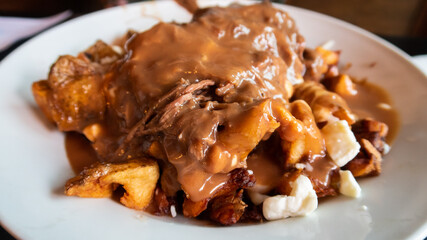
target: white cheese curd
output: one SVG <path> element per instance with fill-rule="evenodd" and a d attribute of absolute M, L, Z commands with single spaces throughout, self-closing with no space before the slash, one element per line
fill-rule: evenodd
<path fill-rule="evenodd" d="M 384 149 L 383 154 L 385 155 L 389 153 L 391 149 L 391 146 L 386 143 L 384 143 Z"/>
<path fill-rule="evenodd" d="M 357 141 L 347 122 L 344 120 L 339 120 L 341 121 L 328 122 L 328 124 L 321 129 L 322 134 L 324 137 L 327 151 L 332 160 L 340 167 L 344 166 L 358 154 L 360 149 L 360 145 Z"/>
<path fill-rule="evenodd" d="M 177 214 L 176 210 L 175 205 L 171 205 L 170 209 L 171 215 L 174 219 L 177 215 Z"/>
<path fill-rule="evenodd" d="M 339 172 L 341 180 L 340 179 L 339 192 L 342 194 L 350 197 L 357 198 L 361 196 L 361 189 L 350 170 L 340 170 Z"/>
<path fill-rule="evenodd" d="M 295 181 L 290 183 L 292 190 L 289 196 L 281 195 L 265 198 L 263 205 L 263 213 L 264 217 L 268 220 L 274 220 L 297 216 L 304 216 L 312 212 L 317 208 L 318 202 L 316 193 L 314 190 L 310 180 L 306 176 L 300 175 Z"/>

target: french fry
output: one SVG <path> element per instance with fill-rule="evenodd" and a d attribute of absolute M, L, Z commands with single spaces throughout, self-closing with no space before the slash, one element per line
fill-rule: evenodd
<path fill-rule="evenodd" d="M 119 186 L 123 186 L 125 191 L 124 195 L 120 198 L 120 202 L 127 207 L 140 210 L 144 209 L 151 201 L 159 176 L 159 169 L 156 162 L 148 159 L 135 159 L 122 163 L 98 163 L 84 170 L 77 176 L 67 181 L 65 188 L 65 194 L 69 196 L 76 196 L 88 198 L 102 198 L 111 197 L 115 189 Z"/>

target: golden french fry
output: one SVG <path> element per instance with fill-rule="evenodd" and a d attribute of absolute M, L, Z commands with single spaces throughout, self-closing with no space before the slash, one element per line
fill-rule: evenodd
<path fill-rule="evenodd" d="M 140 209 L 144 209 L 151 201 L 159 176 L 159 169 L 156 162 L 148 159 L 135 159 L 122 163 L 98 163 L 84 170 L 77 176 L 67 181 L 65 188 L 65 194 L 69 196 L 76 196 L 88 198 L 100 198 L 111 197 L 115 189 L 119 186 L 123 186 L 125 192 L 119 201 L 129 208 Z"/>

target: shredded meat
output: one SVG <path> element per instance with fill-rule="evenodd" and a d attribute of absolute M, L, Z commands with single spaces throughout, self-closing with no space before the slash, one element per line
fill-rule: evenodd
<path fill-rule="evenodd" d="M 238 222 L 242 216 L 247 206 L 242 200 L 243 194 L 243 189 L 235 192 L 229 192 L 225 194 L 212 199 L 209 204 L 210 204 L 210 219 L 223 225 L 230 225 L 234 224 Z"/>
<path fill-rule="evenodd" d="M 66 195 L 85 197 L 110 197 L 115 190 L 123 188 L 124 194 L 119 200 L 128 207 L 145 210 L 157 215 L 174 215 L 173 208 L 187 217 L 198 218 L 206 217 L 222 225 L 230 225 L 242 221 L 262 221 L 261 200 L 274 194 L 289 195 L 294 182 L 300 174 L 307 177 L 319 198 L 338 194 L 339 170 L 325 144 L 326 134 L 320 130 L 330 121 L 346 120 L 362 148 L 356 157 L 342 169 L 348 169 L 356 176 L 378 175 L 381 171 L 381 154 L 385 153 L 388 128 L 386 124 L 370 119 L 363 119 L 355 123 L 356 118 L 341 95 L 355 95 L 354 85 L 349 76 L 340 73 L 338 68 L 339 52 L 320 47 L 308 49 L 294 22 L 287 13 L 273 7 L 268 1 L 248 6 L 234 5 L 226 8 L 218 7 L 199 9 L 194 1 L 180 1 L 194 14 L 191 22 L 183 24 L 161 22 L 144 32 L 130 31 L 111 45 L 99 41 L 75 57 L 67 55 L 61 57 L 52 65 L 47 79 L 34 83 L 32 89 L 36 101 L 47 118 L 62 131 L 71 131 L 88 140 L 85 144 L 93 151 L 95 165 L 89 166 L 66 184 Z M 260 201 L 251 199 L 253 193 L 258 194 Z"/>
<path fill-rule="evenodd" d="M 384 154 L 384 148 L 386 144 L 385 139 L 388 132 L 388 128 L 386 124 L 369 118 L 357 121 L 352 127 L 352 130 L 361 146 L 361 150 L 355 158 L 347 164 L 344 168 L 350 170 L 355 177 L 376 176 L 380 174 L 381 170 L 382 154 Z"/>
<path fill-rule="evenodd" d="M 388 126 L 381 122 L 368 118 L 356 122 L 352 127 L 352 130 L 356 138 L 360 143 L 362 139 L 368 140 L 376 149 L 379 153 L 384 153 L 385 138 L 388 132 Z"/>
<path fill-rule="evenodd" d="M 257 206 L 252 203 L 253 202 L 247 201 L 246 201 L 248 205 L 245 209 L 245 210 L 243 214 L 240 219 L 240 222 L 262 222 L 264 219 L 262 212 L 262 210 L 261 205 Z"/>
<path fill-rule="evenodd" d="M 381 167 L 382 157 L 380 152 L 373 146 L 371 142 L 366 139 L 362 138 L 360 141 L 361 145 L 361 150 L 357 156 L 351 161 L 344 166 L 344 169 L 350 170 L 355 177 L 374 176 L 378 176 L 381 172 Z"/>
<path fill-rule="evenodd" d="M 157 187 L 154 192 L 153 200 L 150 207 L 149 211 L 154 214 L 156 215 L 163 216 L 171 216 L 171 208 L 172 206 L 176 206 L 176 201 L 174 197 L 168 197 L 160 187 Z"/>

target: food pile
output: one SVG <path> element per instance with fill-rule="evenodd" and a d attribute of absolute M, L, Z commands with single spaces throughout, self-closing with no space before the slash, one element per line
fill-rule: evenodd
<path fill-rule="evenodd" d="M 357 95 L 353 81 L 338 69 L 339 52 L 328 50 L 323 47 L 308 49 L 292 18 L 267 2 L 248 6 L 232 5 L 225 8 L 215 7 L 196 10 L 192 22 L 185 24 L 167 23 L 161 22 L 145 32 L 130 31 L 112 45 L 99 41 L 75 57 L 69 55 L 61 56 L 52 66 L 47 80 L 35 82 L 32 87 L 35 99 L 45 116 L 63 132 L 76 132 L 85 136 L 96 153 L 97 163 L 91 165 L 66 183 L 65 194 L 70 196 L 89 197 L 111 197 L 115 191 L 122 189 L 121 203 L 130 208 L 147 211 L 157 215 L 175 215 L 181 212 L 185 217 L 208 219 L 223 225 L 230 225 L 239 222 L 271 220 L 309 214 L 317 208 L 318 198 L 342 194 L 358 198 L 361 191 L 354 177 L 380 175 L 382 156 L 389 148 L 385 142 L 388 126 L 371 118 L 361 119 L 353 113 L 342 96 Z"/>

